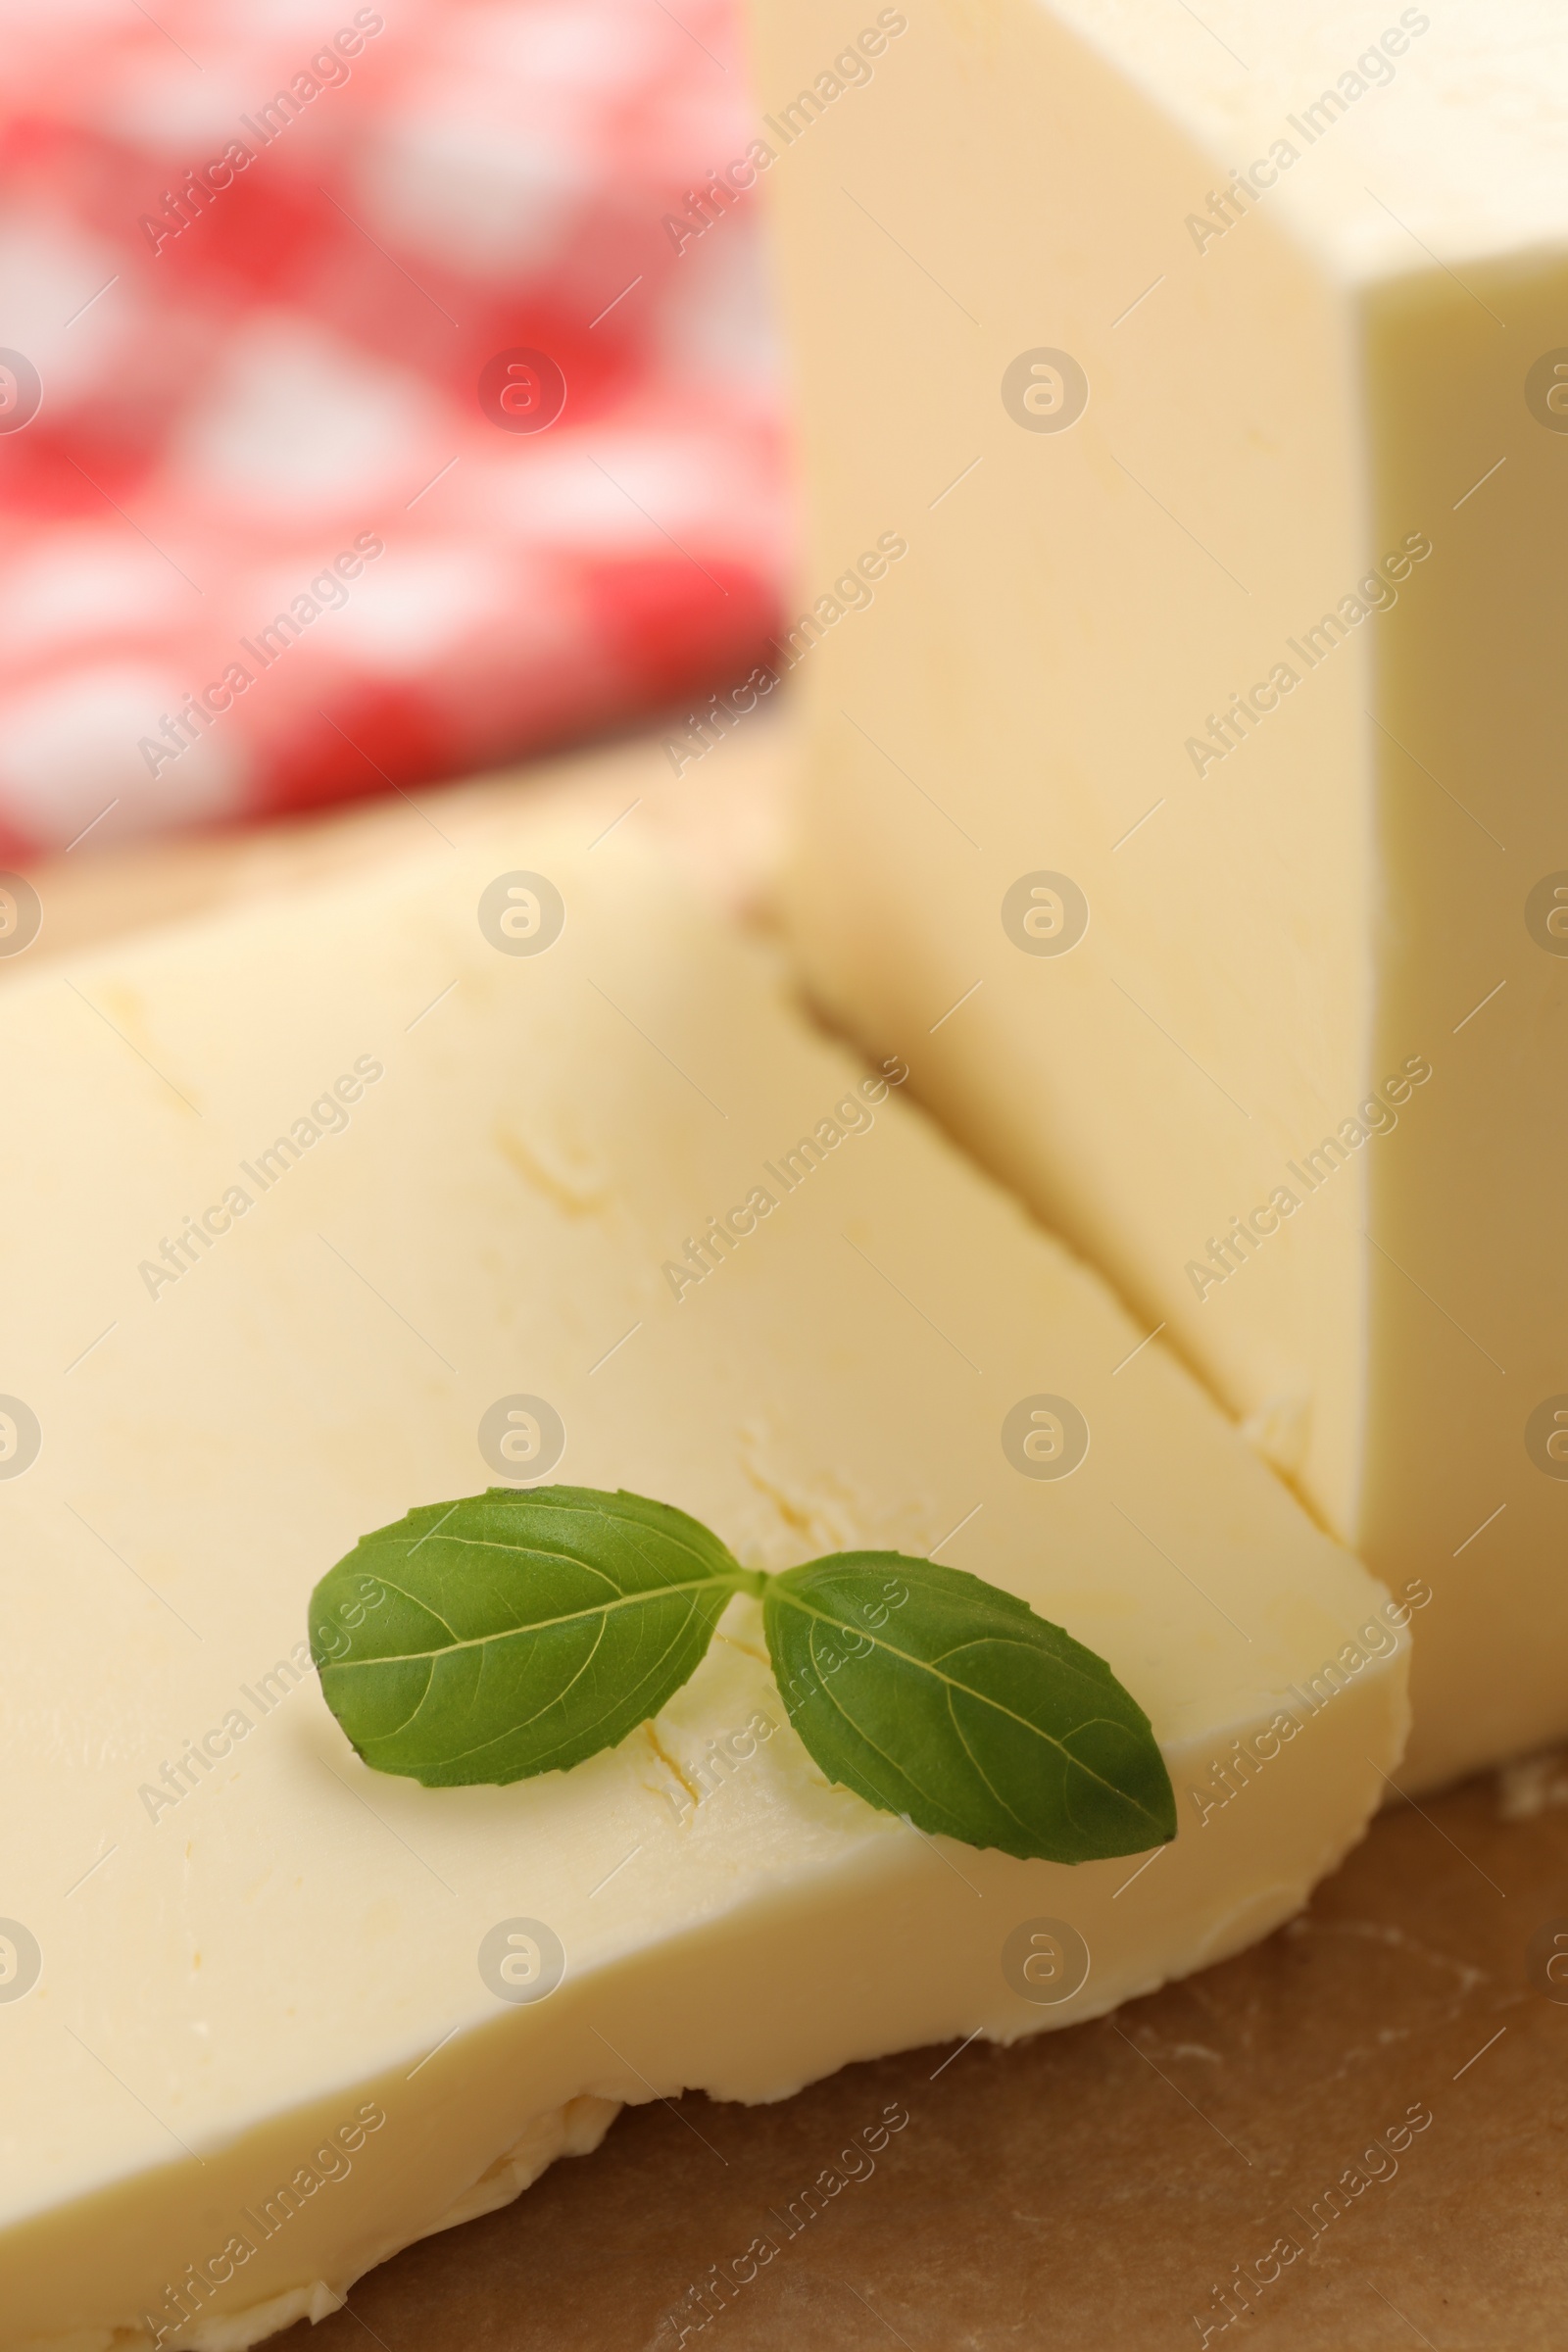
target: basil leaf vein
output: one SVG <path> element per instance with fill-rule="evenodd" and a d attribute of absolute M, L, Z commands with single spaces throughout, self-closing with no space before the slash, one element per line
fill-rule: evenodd
<path fill-rule="evenodd" d="M 762 1608 L 770 1657 L 795 1729 L 827 1777 L 925 1831 L 1019 1856 L 1070 1863 L 1147 1850 L 1176 1835 L 1175 1797 L 1148 1718 L 1101 1658 L 1016 1598 L 963 1572 L 892 1553 L 845 1553 L 793 1569 L 768 1581 Z M 887 1591 L 899 1585 L 908 1597 L 889 1606 Z M 897 1635 L 883 1631 L 898 1608 Z"/>
<path fill-rule="evenodd" d="M 736 1591 L 757 1584 L 710 1532 L 670 1506 L 630 1494 L 561 1487 L 522 1491 L 500 1489 L 448 1505 L 425 1505 L 366 1538 L 318 1585 L 311 1603 L 311 1644 L 327 1703 L 367 1764 L 433 1786 L 512 1781 L 574 1764 L 619 1740 L 662 1708 L 700 1663 L 720 1614 Z"/>
<path fill-rule="evenodd" d="M 510 1782 L 583 1762 L 656 1716 L 695 1671 L 732 1595 L 745 1590 L 760 1597 L 768 1654 L 794 1729 L 822 1772 L 874 1806 L 973 1846 L 1069 1864 L 1144 1851 L 1176 1836 L 1175 1796 L 1148 1717 L 1102 1660 L 1016 1597 L 969 1574 L 893 1552 L 839 1553 L 773 1576 L 742 1567 L 712 1533 L 672 1506 L 620 1491 L 509 1488 L 419 1509 L 367 1537 L 318 1583 L 311 1602 L 311 1643 L 326 1702 L 367 1764 L 433 1786 Z"/>

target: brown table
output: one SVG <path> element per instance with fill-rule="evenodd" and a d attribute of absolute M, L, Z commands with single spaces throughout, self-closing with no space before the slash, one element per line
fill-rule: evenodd
<path fill-rule="evenodd" d="M 1495 1778 L 1386 1814 L 1300 1918 L 1250 1952 L 1097 2022 L 1003 2049 L 977 2042 L 858 2065 L 774 2107 L 718 2106 L 701 2095 L 625 2112 L 591 2158 L 562 2161 L 510 2208 L 416 2245 L 360 2282 L 345 2312 L 277 2339 L 280 2351 L 491 2352 L 674 2352 L 690 2287 L 764 2231 L 785 2242 L 753 2281 L 685 2343 L 745 2352 L 1103 2352 L 1200 2345 L 1199 2314 L 1218 2347 L 1255 2339 L 1281 2351 L 1556 2352 L 1568 2338 L 1568 2013 L 1529 1977 L 1531 1938 L 1568 1905 L 1568 1765 Z M 875 2165 L 786 2240 L 778 2216 L 890 2100 L 909 2114 Z M 1247 2288 L 1253 2312 L 1222 2330 L 1214 2289 L 1258 2267 L 1278 2275 Z M 1431 2117 L 1400 2151 L 1383 2136 L 1413 2110 Z M 1534 1819 L 1504 1819 L 1508 1790 L 1544 1801 Z"/>

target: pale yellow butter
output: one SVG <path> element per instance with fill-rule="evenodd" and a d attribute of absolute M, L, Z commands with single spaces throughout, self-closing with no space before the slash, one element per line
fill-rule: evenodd
<path fill-rule="evenodd" d="M 0 2348 L 132 2352 L 158 2340 L 221 2352 L 334 2305 L 361 2273 L 411 2239 L 506 2200 L 557 2155 L 591 2148 L 619 2104 L 699 2084 L 719 2098 L 771 2099 L 854 2058 L 978 2032 L 1003 2039 L 1091 2015 L 1236 1948 L 1287 1916 L 1360 1832 L 1402 1744 L 1408 1614 L 1310 1523 L 1160 1345 L 903 1100 L 801 1020 L 763 956 L 690 908 L 665 866 L 559 829 L 533 831 L 42 968 L 1 997 L 4 1386 L 13 1446 L 0 1510 L 8 1665 L 0 1757 L 8 1823 L 0 1935 Z M 360 1533 L 427 1500 L 540 1467 L 555 1414 L 564 1435 L 554 1476 L 657 1494 L 705 1518 L 750 1562 L 779 1566 L 848 1544 L 929 1551 L 1018 1592 L 1102 1654 L 1151 1714 L 1177 1786 L 1182 1833 L 1171 1850 L 1071 1870 L 934 1842 L 822 1780 L 784 1717 L 750 1599 L 734 1603 L 704 1666 L 653 1728 L 570 1774 L 503 1788 L 425 1790 L 360 1766 L 303 1668 L 307 1594 Z M 1026 1475 L 1003 1447 L 1006 1415 L 1042 1394 L 1070 1400 L 1090 1437 L 1071 1476 Z M 545 875 L 565 915 L 553 945 L 518 955 L 550 895 L 514 874 Z M 701 1281 L 669 1271 L 750 1199 Z M 564 1975 L 545 1999 L 514 2001 L 547 1960 L 555 1938 Z M 1089 1973 L 1064 2001 L 1059 1964 L 1078 1938 Z"/>
<path fill-rule="evenodd" d="M 813 520 L 785 647 L 813 720 L 790 901 L 794 933 L 816 997 L 872 1049 L 900 1042 L 922 1099 L 1159 1324 L 1329 1524 L 1391 1581 L 1431 1580 L 1415 1669 L 1411 1770 L 1430 1782 L 1568 1733 L 1568 1259 L 1558 1232 L 1568 1119 L 1568 846 L 1559 770 L 1568 706 L 1558 515 L 1568 453 L 1568 184 L 1560 168 L 1568 39 L 1546 0 L 1463 0 L 1438 8 L 1248 0 L 969 0 L 849 13 L 830 0 L 756 0 L 757 63 Z"/>

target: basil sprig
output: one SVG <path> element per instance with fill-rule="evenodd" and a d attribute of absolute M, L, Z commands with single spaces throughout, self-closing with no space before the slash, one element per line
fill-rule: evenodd
<path fill-rule="evenodd" d="M 739 1591 L 760 1597 L 769 1656 L 791 1722 L 827 1778 L 925 1831 L 1021 1857 L 1071 1863 L 1145 1851 L 1176 1836 L 1174 1792 L 1148 1718 L 1102 1659 L 1016 1598 L 971 1575 L 894 1552 L 843 1552 L 774 1575 L 742 1567 L 709 1529 L 669 1505 L 624 1493 L 549 1486 L 423 1506 L 367 1537 L 318 1584 L 310 1608 L 311 1645 L 328 1706 L 367 1764 L 433 1786 L 510 1782 L 581 1763 L 658 1714 L 699 1665 L 726 1603 Z"/>

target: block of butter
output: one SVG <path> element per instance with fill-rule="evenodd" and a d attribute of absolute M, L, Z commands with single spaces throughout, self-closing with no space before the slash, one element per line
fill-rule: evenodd
<path fill-rule="evenodd" d="M 0 1480 L 8 1687 L 0 1745 L 8 1823 L 0 1906 L 0 2352 L 227 2351 L 336 2305 L 358 2275 L 416 2237 L 505 2202 L 558 2155 L 592 2148 L 620 2104 L 700 2086 L 720 2099 L 768 2100 L 853 2059 L 976 2032 L 1004 2040 L 1095 2014 L 1245 1944 L 1287 1916 L 1360 1832 L 1401 1751 L 1410 1610 L 1317 1529 L 1159 1343 L 908 1105 L 902 1060 L 866 1068 L 801 1019 L 763 952 L 693 909 L 662 863 L 538 823 L 481 854 L 457 848 L 43 966 L 1 996 L 4 1332 Z M 1059 1868 L 932 1839 L 829 1783 L 807 1757 L 767 1668 L 755 1600 L 736 1599 L 698 1674 L 655 1723 L 574 1771 L 502 1788 L 428 1788 L 365 1768 L 323 1705 L 304 1637 L 311 1587 L 363 1534 L 423 1501 L 554 1479 L 654 1494 L 703 1518 L 751 1565 L 780 1566 L 852 1544 L 934 1555 L 1016 1592 L 1104 1657 L 1153 1720 L 1182 1808 L 1178 1841 L 1144 1858 Z"/>
<path fill-rule="evenodd" d="M 1568 185 L 1559 167 L 1568 37 L 1544 0 L 1462 0 L 1441 8 L 1241 0 L 1003 0 L 851 17 L 829 0 L 755 0 L 762 186 L 778 225 L 813 519 L 784 650 L 814 712 L 792 918 L 816 998 L 877 1053 L 900 1041 L 922 1098 L 1157 1322 L 1323 1518 L 1383 1576 L 1432 1580 L 1414 1672 L 1411 1772 L 1428 1782 L 1568 1733 L 1568 1255 L 1556 1236 L 1568 1121 L 1568 826 L 1557 769 L 1568 713 L 1568 586 L 1555 542 L 1568 441 Z"/>

